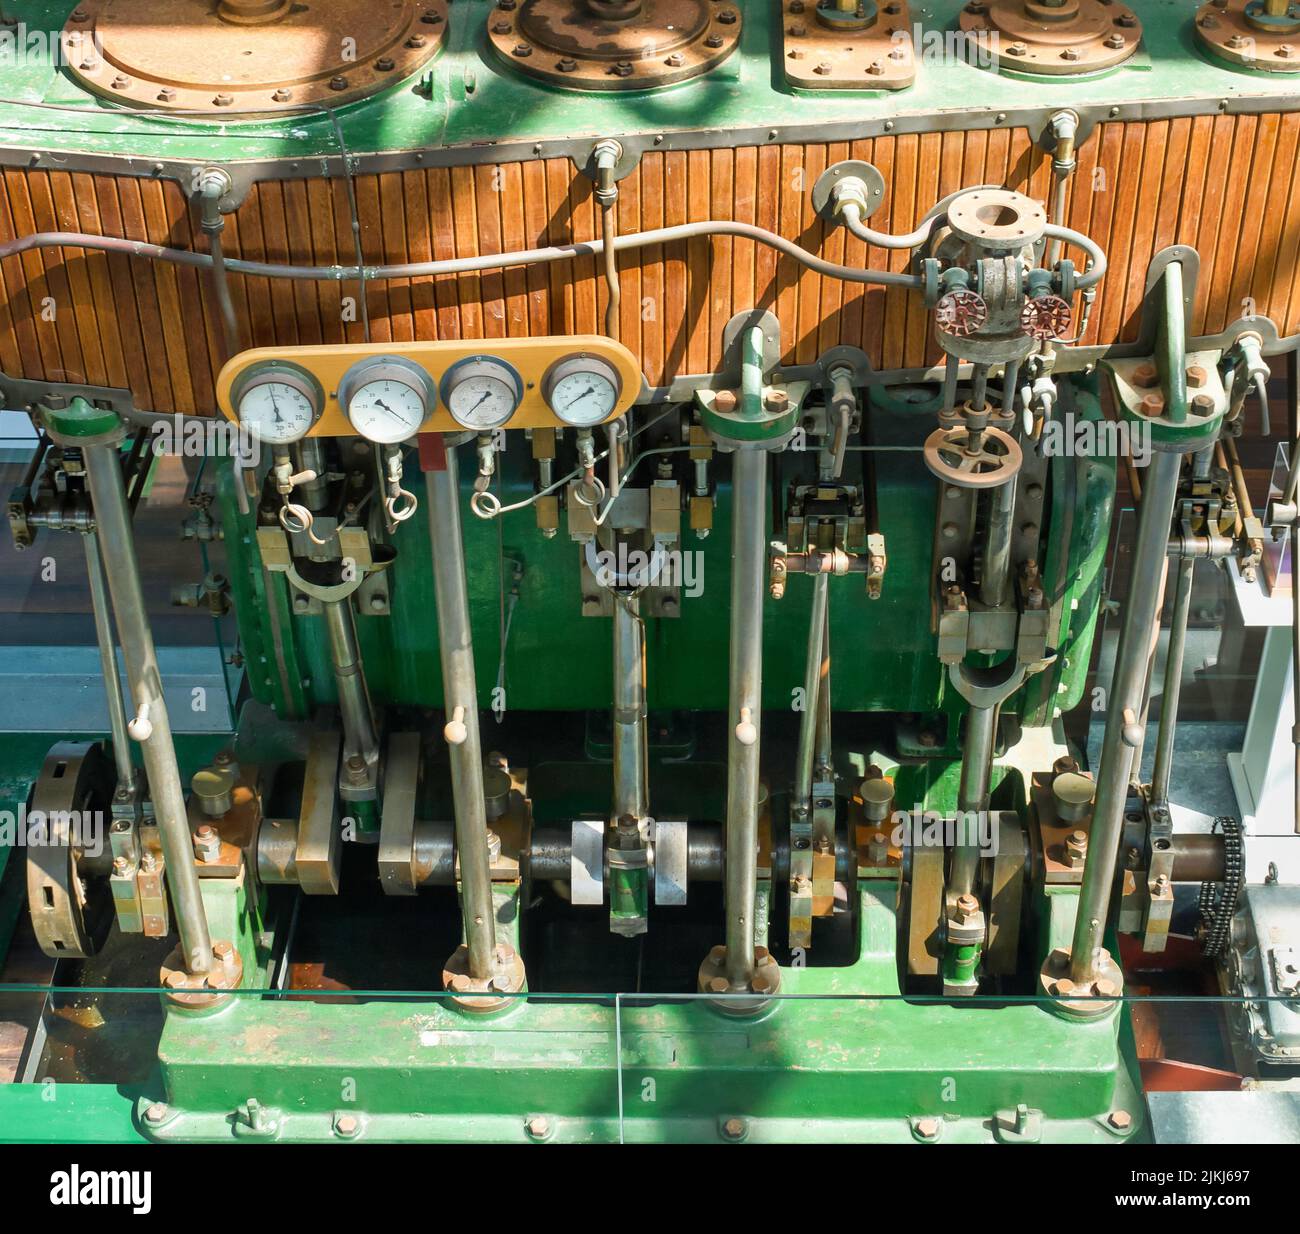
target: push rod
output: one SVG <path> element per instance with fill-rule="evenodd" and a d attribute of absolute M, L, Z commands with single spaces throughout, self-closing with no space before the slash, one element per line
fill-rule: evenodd
<path fill-rule="evenodd" d="M 448 442 L 443 465 L 426 473 L 440 651 L 447 722 L 444 731 L 449 747 L 457 850 L 460 858 L 464 928 L 470 976 L 478 980 L 492 977 L 496 942 L 476 682 L 459 503 L 458 465 L 455 450 Z"/>
<path fill-rule="evenodd" d="M 141 742 L 144 764 L 166 864 L 166 872 L 185 964 L 189 973 L 208 972 L 213 963 L 211 937 L 197 877 L 191 833 L 162 684 L 142 589 L 117 446 L 97 443 L 82 449 L 96 521 L 98 544 L 101 551 L 135 709 L 130 731 Z"/>

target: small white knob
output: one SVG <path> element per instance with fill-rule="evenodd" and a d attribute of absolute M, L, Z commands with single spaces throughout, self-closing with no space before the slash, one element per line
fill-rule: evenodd
<path fill-rule="evenodd" d="M 150 705 L 146 702 L 141 702 L 135 716 L 127 724 L 128 735 L 137 742 L 145 742 L 152 736 L 153 726 L 148 715 Z"/>
<path fill-rule="evenodd" d="M 461 745 L 467 740 L 468 734 L 467 727 L 464 722 L 465 708 L 458 705 L 454 710 L 451 718 L 444 727 L 444 736 L 447 742 L 452 745 Z"/>
<path fill-rule="evenodd" d="M 1125 745 L 1135 749 L 1142 744 L 1144 734 L 1142 726 L 1131 708 L 1125 708 L 1122 714 L 1123 726 L 1121 736 Z"/>
<path fill-rule="evenodd" d="M 740 721 L 737 725 L 735 731 L 736 738 L 742 745 L 749 746 L 754 745 L 758 738 L 758 731 L 751 719 L 751 709 L 747 707 L 740 710 Z"/>

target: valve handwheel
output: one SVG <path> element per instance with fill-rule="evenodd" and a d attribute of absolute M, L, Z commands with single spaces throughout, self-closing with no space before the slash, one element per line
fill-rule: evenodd
<path fill-rule="evenodd" d="M 997 487 L 1009 481 L 1019 472 L 1023 459 L 1021 447 L 1013 437 L 1004 431 L 991 427 L 979 431 L 976 439 L 974 431 L 965 426 L 937 429 L 926 441 L 924 451 L 925 462 L 930 471 L 941 480 L 959 487 L 982 489 Z"/>
<path fill-rule="evenodd" d="M 1068 330 L 1072 319 L 1071 305 L 1061 297 L 1050 293 L 1028 299 L 1021 310 L 1020 323 L 1025 334 L 1044 341 L 1061 337 Z"/>
<path fill-rule="evenodd" d="M 976 332 L 988 321 L 988 305 L 978 293 L 965 289 L 957 289 L 947 293 L 939 299 L 935 307 L 936 322 L 940 329 L 952 335 L 966 337 Z"/>

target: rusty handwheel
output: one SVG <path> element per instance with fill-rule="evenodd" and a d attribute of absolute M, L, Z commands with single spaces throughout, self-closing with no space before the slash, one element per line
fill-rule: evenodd
<path fill-rule="evenodd" d="M 1026 334 L 1043 341 L 1061 337 L 1069 328 L 1072 318 L 1071 305 L 1061 297 L 1054 294 L 1045 294 L 1027 300 L 1021 311 L 1020 324 Z"/>
<path fill-rule="evenodd" d="M 84 958 L 95 955 L 106 937 L 114 916 L 112 896 L 107 877 L 112 867 L 107 832 L 114 778 L 110 761 L 99 743 L 59 742 L 50 749 L 31 794 L 27 816 L 27 885 L 29 910 L 36 938 L 44 953 L 55 958 Z"/>
<path fill-rule="evenodd" d="M 966 337 L 976 332 L 986 324 L 989 314 L 987 304 L 978 293 L 965 289 L 957 289 L 947 293 L 939 299 L 935 307 L 935 321 L 939 328 L 949 334 L 961 337 Z"/>
<path fill-rule="evenodd" d="M 991 427 L 976 431 L 960 426 L 938 429 L 929 436 L 924 446 L 924 459 L 929 470 L 941 480 L 959 487 L 979 489 L 997 487 L 1009 481 L 1019 472 L 1024 456 L 1017 441 L 1005 431 Z"/>

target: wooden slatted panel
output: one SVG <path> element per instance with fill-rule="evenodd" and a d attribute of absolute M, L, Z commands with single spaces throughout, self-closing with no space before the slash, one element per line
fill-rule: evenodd
<path fill-rule="evenodd" d="M 1251 311 L 1268 316 L 1288 335 L 1300 326 L 1300 114 L 1108 122 L 1082 143 L 1066 202 L 1068 223 L 1101 242 L 1110 261 L 1083 343 L 1135 340 L 1147 266 L 1154 253 L 1174 242 L 1195 245 L 1203 258 L 1192 330 L 1214 333 Z M 1049 159 L 1024 129 L 890 136 L 844 143 L 647 153 L 622 185 L 617 224 L 621 235 L 706 218 L 732 218 L 775 230 L 833 261 L 905 271 L 909 255 L 873 249 L 813 216 L 808 191 L 823 168 L 848 157 L 873 162 L 885 176 L 887 194 L 870 225 L 887 231 L 908 231 L 939 197 L 964 185 L 995 182 L 1047 201 L 1053 187 Z M 0 261 L 0 366 L 13 375 L 130 387 L 140 407 L 209 412 L 222 346 L 219 322 L 202 272 L 69 248 L 30 253 Z M 651 248 L 623 256 L 620 332 L 655 385 L 681 373 L 717 368 L 724 325 L 736 312 L 757 306 L 779 315 L 789 361 L 807 362 L 838 342 L 862 347 L 882 369 L 937 363 L 927 314 L 913 293 L 825 279 L 751 241 L 721 238 Z M 354 184 L 360 244 L 366 264 L 424 261 L 597 238 L 601 218 L 589 181 L 560 159 L 507 165 L 415 170 L 357 177 Z M 375 342 L 602 332 L 607 296 L 597 259 L 585 258 L 533 268 L 366 284 L 366 305 Z M 7 169 L 0 173 L 0 239 L 55 229 L 110 234 L 191 249 L 204 247 L 193 211 L 174 183 L 58 171 Z M 255 260 L 324 265 L 355 263 L 357 240 L 345 181 L 259 182 L 226 227 L 226 253 Z M 231 277 L 244 345 L 282 345 L 360 341 L 364 336 L 359 285 Z"/>

